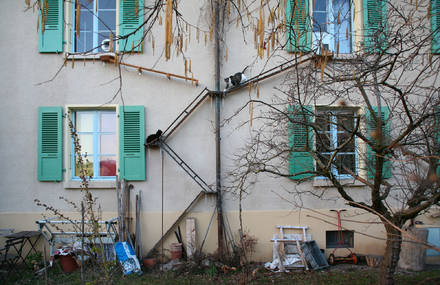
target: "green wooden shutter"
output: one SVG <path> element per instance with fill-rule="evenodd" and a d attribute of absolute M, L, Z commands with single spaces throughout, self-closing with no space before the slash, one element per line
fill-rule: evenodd
<path fill-rule="evenodd" d="M 432 40 L 432 44 L 431 48 L 432 52 L 436 54 L 440 53 L 440 0 L 430 0 L 432 1 L 431 6 L 431 26 Z"/>
<path fill-rule="evenodd" d="M 62 107 L 39 107 L 38 112 L 38 176 L 38 181 L 62 181 Z"/>
<path fill-rule="evenodd" d="M 311 32 L 310 27 L 309 4 L 309 0 L 288 0 L 286 3 L 286 26 L 287 46 L 287 50 L 293 52 L 306 52 L 311 50 Z"/>
<path fill-rule="evenodd" d="M 298 173 L 308 171 L 314 171 L 314 161 L 309 151 L 313 149 L 313 133 L 311 128 L 299 123 L 290 123 L 289 132 L 289 146 L 292 150 L 289 161 L 289 174 L 293 176 L 289 178 L 296 180 L 307 178 L 312 176 L 312 174 L 305 174 L 295 175 Z M 289 111 L 290 112 L 292 121 L 300 122 L 305 120 L 309 123 L 313 121 L 313 106 L 292 106 Z"/>
<path fill-rule="evenodd" d="M 120 177 L 130 181 L 135 180 L 145 180 L 145 148 L 144 144 L 145 138 L 145 121 L 144 106 L 121 106 L 119 114 L 120 122 Z"/>
<path fill-rule="evenodd" d="M 388 107 L 381 107 L 381 121 L 385 124 L 382 128 L 382 133 L 385 141 L 390 138 L 390 122 L 389 118 L 390 112 Z M 376 156 L 374 152 L 368 144 L 367 149 L 367 162 L 368 178 L 373 179 L 375 175 L 375 168 Z M 372 132 L 376 130 L 376 123 L 373 117 L 368 109 L 366 109 L 366 120 L 367 138 L 375 143 L 375 139 L 372 136 Z M 391 178 L 392 172 L 392 163 L 389 158 L 385 158 L 383 169 L 383 178 L 387 179 Z M 378 106 L 372 106 L 373 110 L 376 115 L 378 114 Z"/>
<path fill-rule="evenodd" d="M 144 0 L 120 0 L 119 18 L 120 24 L 120 28 L 119 30 L 120 36 L 126 35 L 138 29 L 135 34 L 131 35 L 127 38 L 119 41 L 119 51 L 129 51 L 142 52 L 142 41 L 144 34 L 143 24 L 144 20 Z"/>
<path fill-rule="evenodd" d="M 63 0 L 46 0 L 48 1 L 41 0 L 41 9 L 39 12 L 39 23 L 38 27 L 39 41 L 39 52 L 44 53 L 63 52 Z M 44 33 L 42 27 L 42 13 L 44 16 Z"/>
<path fill-rule="evenodd" d="M 385 50 L 387 46 L 386 39 L 386 23 L 387 23 L 386 19 L 387 9 L 386 5 L 387 1 L 385 0 L 363 0 L 363 10 L 364 32 L 364 47 L 366 52 L 373 53 L 379 52 Z"/>
<path fill-rule="evenodd" d="M 436 155 L 440 156 L 440 106 L 438 106 L 434 108 L 434 109 L 436 113 L 435 116 L 435 130 L 434 135 L 437 137 L 433 138 L 436 140 L 437 145 L 436 147 L 437 151 Z M 437 176 L 440 177 L 440 158 L 438 161 L 437 174 Z"/>

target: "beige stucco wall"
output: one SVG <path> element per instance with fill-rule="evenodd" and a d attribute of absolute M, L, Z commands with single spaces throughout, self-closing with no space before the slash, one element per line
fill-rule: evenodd
<path fill-rule="evenodd" d="M 273 234 L 279 233 L 275 226 L 280 225 L 307 226 L 309 232 L 320 248 L 325 249 L 325 230 L 337 230 L 337 223 L 335 214 L 327 209 L 324 209 L 316 212 L 304 211 L 248 211 L 243 213 L 243 221 L 246 233 L 256 238 L 257 242 L 253 258 L 257 261 L 270 261 L 272 257 L 272 242 Z M 385 235 L 382 226 L 374 223 L 370 224 L 356 225 L 352 223 L 342 221 L 343 228 L 355 229 L 370 236 L 355 233 L 353 250 L 358 254 L 383 254 L 384 247 L 381 242 Z M 145 255 L 148 251 L 161 236 L 162 228 L 161 221 L 162 217 L 161 212 L 141 212 L 141 223 L 143 234 L 143 251 Z M 38 229 L 34 221 L 43 218 L 38 213 L 1 213 L 0 218 L 0 226 L 19 229 Z M 196 246 L 200 248 L 210 220 L 212 213 L 208 212 L 196 212 L 186 216 L 196 219 Z M 216 251 L 217 225 L 215 217 L 211 224 L 204 247 L 204 252 L 212 252 Z M 227 220 L 235 239 L 238 238 L 239 223 L 238 218 L 238 212 L 230 210 L 227 214 Z M 360 215 L 353 210 L 342 214 L 352 220 L 375 221 L 371 216 Z M 180 213 L 176 212 L 165 212 L 164 217 L 164 233 Z M 170 243 L 177 241 L 173 234 L 164 242 L 164 250 L 167 255 Z M 180 226 L 186 244 L 186 223 L 184 219 Z M 117 213 L 105 212 L 102 219 L 115 217 Z M 66 213 L 71 217 L 78 217 L 76 213 Z M 345 250 L 340 249 L 337 253 L 346 254 Z M 301 233 L 297 231 L 286 231 L 286 233 Z M 327 249 L 327 254 L 333 249 Z M 325 219 L 323 221 L 316 218 Z"/>

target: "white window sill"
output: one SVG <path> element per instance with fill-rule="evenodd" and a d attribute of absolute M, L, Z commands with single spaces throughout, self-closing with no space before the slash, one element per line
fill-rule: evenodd
<path fill-rule="evenodd" d="M 353 51 L 350 53 L 341 53 L 337 54 L 336 52 L 331 52 L 330 50 L 327 56 L 328 56 L 330 60 L 337 61 L 349 61 L 356 60 L 359 58 L 359 54 L 357 52 Z M 314 53 L 315 56 L 319 56 L 323 57 L 326 55 L 318 53 Z"/>
<path fill-rule="evenodd" d="M 341 183 L 342 186 L 361 187 L 366 185 L 365 184 L 357 180 L 353 179 L 342 179 L 338 181 Z M 333 183 L 328 179 L 314 179 L 313 183 L 313 187 L 334 187 Z"/>
<path fill-rule="evenodd" d="M 89 189 L 114 189 L 116 188 L 116 184 L 115 180 L 110 180 L 106 181 L 102 180 L 100 181 L 89 181 Z M 70 180 L 68 181 L 64 181 L 64 188 L 67 189 L 81 189 L 81 181 L 76 181 Z"/>
<path fill-rule="evenodd" d="M 100 60 L 100 57 L 103 56 L 108 56 L 115 57 L 115 53 L 114 52 L 110 52 L 90 53 L 87 54 L 83 53 L 77 53 L 65 52 L 64 55 L 67 60 L 73 60 L 71 59 L 78 60 L 84 59 L 87 60 Z"/>

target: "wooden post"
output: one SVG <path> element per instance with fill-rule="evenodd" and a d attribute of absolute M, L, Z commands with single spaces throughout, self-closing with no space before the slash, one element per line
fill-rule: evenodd
<path fill-rule="evenodd" d="M 277 241 L 275 241 L 273 247 L 274 251 L 277 256 L 277 258 L 279 262 L 278 269 L 282 272 L 286 271 L 285 270 L 283 263 L 283 259 L 284 259 L 281 253 L 280 247 L 281 249 L 281 244 Z"/>
<path fill-rule="evenodd" d="M 120 237 L 121 241 L 126 241 L 126 234 L 125 215 L 125 182 L 124 178 L 121 182 L 121 193 L 120 197 L 121 201 L 121 213 L 120 218 L 121 228 Z"/>
<path fill-rule="evenodd" d="M 122 241 L 122 232 L 123 234 L 122 226 L 123 220 L 122 222 L 121 215 L 121 200 L 120 195 L 121 191 L 120 190 L 121 184 L 119 178 L 118 180 L 118 176 L 116 176 L 116 195 L 117 203 L 118 221 L 118 227 L 119 237 L 119 241 Z"/>
<path fill-rule="evenodd" d="M 195 219 L 193 218 L 187 218 L 186 221 L 186 238 L 187 248 L 186 253 L 187 251 L 187 256 L 190 260 L 192 258 L 195 252 L 196 248 L 196 230 Z"/>

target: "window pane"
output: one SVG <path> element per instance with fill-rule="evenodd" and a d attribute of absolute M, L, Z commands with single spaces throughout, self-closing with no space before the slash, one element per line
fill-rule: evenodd
<path fill-rule="evenodd" d="M 103 132 L 115 132 L 116 130 L 116 116 L 115 112 L 100 112 L 100 131 Z"/>
<path fill-rule="evenodd" d="M 76 47 L 75 51 L 78 52 L 83 52 L 90 51 L 93 47 L 93 37 L 91 32 L 80 32 L 80 36 L 75 39 L 76 40 L 75 45 L 76 43 Z"/>
<path fill-rule="evenodd" d="M 338 146 L 340 146 L 349 140 L 351 135 L 350 133 L 345 132 L 343 133 L 338 133 Z M 355 149 L 354 138 L 344 147 L 343 147 L 341 151 L 344 152 L 355 152 Z"/>
<path fill-rule="evenodd" d="M 355 172 L 355 155 L 353 154 L 349 154 L 343 155 L 341 154 L 337 156 L 336 159 L 335 163 L 337 168 L 338 174 L 349 174 L 349 172 L 343 169 L 345 167 L 353 172 Z"/>
<path fill-rule="evenodd" d="M 116 0 L 100 0 L 98 4 L 98 9 L 115 9 L 116 7 Z"/>
<path fill-rule="evenodd" d="M 330 152 L 333 147 L 331 147 L 330 142 L 329 135 L 331 134 L 327 133 L 321 133 L 323 134 L 318 134 L 318 136 L 316 140 L 316 150 L 319 152 Z"/>
<path fill-rule="evenodd" d="M 353 130 L 354 128 L 354 115 L 352 114 L 339 114 L 337 117 L 337 119 L 338 131 Z"/>
<path fill-rule="evenodd" d="M 100 135 L 100 154 L 115 154 L 116 152 L 116 135 L 114 134 L 103 134 L 105 135 Z"/>
<path fill-rule="evenodd" d="M 76 112 L 76 131 L 79 132 L 93 132 L 93 130 L 94 114 L 91 112 Z"/>
<path fill-rule="evenodd" d="M 313 10 L 316 11 L 326 11 L 327 9 L 327 0 L 312 0 L 313 4 Z"/>
<path fill-rule="evenodd" d="M 90 12 L 86 10 L 81 10 L 80 17 L 80 30 L 83 31 L 92 31 L 93 29 L 93 14 Z"/>
<path fill-rule="evenodd" d="M 116 157 L 114 156 L 101 156 L 100 159 L 100 176 L 116 176 Z"/>
<path fill-rule="evenodd" d="M 93 157 L 89 156 L 85 157 L 83 157 L 83 164 L 84 170 L 88 171 L 84 174 L 87 176 L 93 176 Z M 81 175 L 80 166 L 76 160 L 75 165 L 75 176 L 79 177 Z"/>
<path fill-rule="evenodd" d="M 351 17 L 350 4 L 349 0 L 333 0 L 334 25 L 335 29 L 334 33 L 335 35 L 335 48 L 338 43 L 339 45 L 339 53 L 351 53 Z"/>
<path fill-rule="evenodd" d="M 322 163 L 326 166 L 328 164 L 330 157 L 330 155 L 324 154 L 319 154 L 319 157 Z M 320 164 L 316 163 L 317 171 L 323 171 L 323 169 L 318 165 Z"/>
<path fill-rule="evenodd" d="M 316 32 L 327 32 L 327 13 L 315 12 L 313 14 L 313 31 Z"/>
<path fill-rule="evenodd" d="M 320 132 L 321 131 L 330 131 L 330 122 L 331 122 L 329 114 L 320 114 L 316 117 L 315 121 L 316 125 Z"/>
<path fill-rule="evenodd" d="M 92 10 L 94 6 L 93 5 L 94 1 L 92 0 L 79 0 L 80 6 L 81 4 L 81 9 L 90 9 Z"/>
<path fill-rule="evenodd" d="M 85 154 L 86 153 L 89 155 L 93 154 L 93 135 L 91 134 L 80 134 L 78 135 L 79 139 L 79 143 L 81 146 L 81 153 Z"/>
<path fill-rule="evenodd" d="M 116 22 L 116 12 L 114 11 L 99 11 L 98 30 L 103 31 L 107 31 L 111 30 L 113 31 L 115 30 Z"/>

